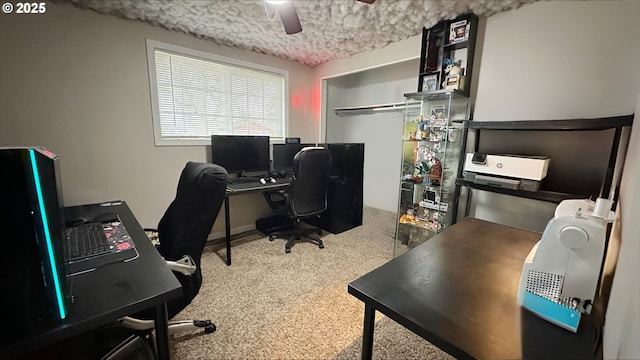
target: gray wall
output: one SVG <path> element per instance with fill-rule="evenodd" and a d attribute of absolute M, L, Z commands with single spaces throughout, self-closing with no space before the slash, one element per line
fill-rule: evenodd
<path fill-rule="evenodd" d="M 633 113 L 640 88 L 640 42 L 636 41 L 640 30 L 636 17 L 640 12 L 640 1 L 592 1 L 588 2 L 541 2 L 528 5 L 516 10 L 494 15 L 487 20 L 474 116 L 476 121 L 563 119 L 624 115 Z M 475 191 L 471 216 L 493 221 L 499 221 L 513 226 L 543 231 L 555 208 L 554 204 Z"/>
<path fill-rule="evenodd" d="M 620 188 L 620 201 L 616 211 L 620 221 L 621 235 L 621 244 L 619 248 L 619 256 L 611 291 L 606 317 L 604 333 L 604 359 L 640 359 L 640 343 L 638 339 L 640 335 L 640 281 L 637 276 L 640 272 L 640 224 L 638 220 L 640 212 L 640 161 L 640 115 L 640 96 L 635 111 L 635 125 L 632 130 Z"/>
<path fill-rule="evenodd" d="M 289 107 L 289 133 L 311 142 L 317 141 L 317 127 L 311 114 L 311 92 L 312 72 L 309 67 L 270 56 L 225 47 L 182 33 L 170 31 L 137 21 L 125 20 L 78 9 L 70 5 L 47 3 L 47 13 L 33 16 L 3 15 L 0 21 L 0 114 L 0 146 L 25 145 L 43 145 L 61 156 L 61 168 L 65 205 L 71 205 L 119 199 L 125 199 L 143 226 L 155 227 L 174 195 L 179 174 L 187 160 L 208 162 L 210 148 L 206 146 L 155 147 L 153 137 L 145 39 L 148 38 L 215 54 L 288 70 L 290 82 L 290 98 L 295 98 L 298 105 Z M 257 194 L 231 198 L 231 225 L 235 232 L 253 228 L 255 219 L 271 213 L 261 196 Z M 224 235 L 224 216 L 219 216 L 214 227 L 215 236 Z"/>
<path fill-rule="evenodd" d="M 326 142 L 346 142 L 365 143 L 364 181 L 363 179 L 364 196 L 363 201 L 365 205 L 393 212 L 397 211 L 399 189 L 402 129 L 403 117 L 402 112 L 388 112 L 370 115 L 362 115 L 343 117 L 338 117 L 332 109 L 328 109 L 326 121 Z M 328 104 L 334 107 L 351 106 L 365 106 L 377 104 L 404 103 L 403 93 L 415 92 L 417 85 L 417 73 L 419 66 L 419 58 L 404 62 L 342 76 L 327 80 L 327 89 Z"/>

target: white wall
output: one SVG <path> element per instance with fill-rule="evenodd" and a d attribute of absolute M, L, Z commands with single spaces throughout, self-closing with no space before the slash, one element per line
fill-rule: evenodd
<path fill-rule="evenodd" d="M 584 118 L 630 114 L 634 112 L 635 101 L 640 89 L 640 43 L 636 38 L 640 31 L 640 25 L 635 18 L 640 12 L 640 1 L 590 1 L 586 2 L 540 2 L 524 6 L 516 10 L 494 15 L 487 20 L 486 25 L 482 61 L 478 75 L 479 79 L 474 119 L 482 121 L 559 119 Z M 555 204 L 475 191 L 471 216 L 538 231 L 543 231 L 555 208 Z"/>
<path fill-rule="evenodd" d="M 323 141 L 326 135 L 325 132 L 326 127 L 324 122 L 331 112 L 333 107 L 347 105 L 340 102 L 332 103 L 327 93 L 328 90 L 327 81 L 329 79 L 361 72 L 372 69 L 379 69 L 389 65 L 405 62 L 419 57 L 420 52 L 421 34 L 408 39 L 391 44 L 384 48 L 369 52 L 358 54 L 345 59 L 339 59 L 326 63 L 314 68 L 313 92 L 312 96 L 314 100 L 313 106 L 314 114 L 318 116 L 319 127 L 318 128 L 318 141 Z M 385 92 L 385 99 L 391 92 Z M 415 82 L 415 88 L 417 88 L 417 76 Z M 373 104 L 369 101 L 366 105 Z M 393 101 L 381 101 L 384 102 L 395 102 Z"/>
<path fill-rule="evenodd" d="M 419 58 L 377 68 L 329 79 L 327 81 L 326 103 L 328 107 L 326 121 L 326 141 L 337 143 L 344 142 L 365 143 L 364 178 L 363 182 L 364 194 L 363 199 L 364 205 L 393 212 L 397 211 L 400 180 L 400 168 L 403 113 L 397 112 L 340 117 L 335 114 L 332 108 L 343 106 L 364 106 L 404 102 L 403 94 L 417 91 L 417 79 L 415 75 L 419 67 Z"/>
<path fill-rule="evenodd" d="M 540 2 L 523 6 L 519 9 L 494 15 L 487 20 L 475 113 L 475 120 L 531 120 L 625 115 L 633 113 L 640 84 L 640 42 L 636 40 L 640 32 L 640 23 L 636 20 L 640 11 L 640 2 L 632 0 L 619 1 L 566 1 Z"/>
<path fill-rule="evenodd" d="M 334 143 L 365 143 L 363 190 L 363 205 L 393 212 L 397 212 L 400 181 L 401 138 L 402 130 L 402 113 L 389 113 L 339 118 L 342 122 L 335 125 L 329 125 L 329 132 L 334 135 L 327 135 L 327 142 Z"/>
<path fill-rule="evenodd" d="M 65 205 L 71 205 L 117 199 L 125 199 L 143 226 L 155 226 L 174 195 L 180 171 L 188 160 L 208 162 L 210 147 L 203 146 L 155 147 L 153 137 L 145 39 L 151 39 L 282 69 L 289 70 L 291 106 L 289 110 L 289 133 L 306 141 L 315 141 L 317 125 L 309 125 L 316 121 L 311 115 L 311 91 L 312 71 L 309 67 L 274 57 L 215 45 L 211 42 L 137 21 L 125 20 L 79 9 L 67 4 L 47 3 L 47 13 L 40 15 L 3 15 L 0 24 L 0 102 L 1 116 L 0 146 L 23 145 L 43 145 L 61 156 L 61 167 Z M 237 231 L 252 227 L 256 218 L 271 214 L 260 194 L 231 198 L 231 224 Z M 224 234 L 224 216 L 219 216 L 214 228 L 215 233 Z"/>
<path fill-rule="evenodd" d="M 637 219 L 640 212 L 640 192 L 638 188 L 640 181 L 640 128 L 637 124 L 640 120 L 640 96 L 635 110 L 636 116 L 634 120 L 636 124 L 632 130 L 620 188 L 620 195 L 621 199 L 617 208 L 618 215 L 621 220 L 621 241 L 617 266 L 614 278 L 605 320 L 603 359 L 640 359 L 640 343 L 638 339 L 640 335 L 640 281 L 637 276 L 640 272 L 640 224 Z"/>

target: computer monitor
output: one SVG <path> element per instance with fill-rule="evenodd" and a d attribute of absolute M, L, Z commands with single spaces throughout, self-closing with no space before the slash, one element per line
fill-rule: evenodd
<path fill-rule="evenodd" d="M 286 143 L 284 144 L 273 144 L 272 154 L 273 162 L 273 170 L 278 171 L 289 171 L 293 170 L 293 160 L 296 154 L 305 147 L 310 146 L 314 146 L 309 144 Z"/>
<path fill-rule="evenodd" d="M 233 135 L 211 135 L 211 142 L 212 162 L 223 167 L 231 174 L 235 173 L 240 177 L 242 173 L 249 172 L 262 172 L 266 173 L 270 171 L 269 140 L 269 136 Z"/>
<path fill-rule="evenodd" d="M 62 319 L 66 317 L 69 298 L 69 286 L 66 274 L 65 251 L 63 239 L 65 235 L 64 214 L 59 167 L 58 156 L 43 148 L 37 147 L 0 148 L 0 167 L 5 175 L 5 183 L 0 189 L 0 228 L 3 232 L 2 237 L 7 240 L 5 249 L 6 255 L 0 263 L 0 272 L 4 275 L 0 281 L 1 305 L 5 315 L 5 321 L 13 327 L 9 337 L 0 340 L 2 344 Z"/>

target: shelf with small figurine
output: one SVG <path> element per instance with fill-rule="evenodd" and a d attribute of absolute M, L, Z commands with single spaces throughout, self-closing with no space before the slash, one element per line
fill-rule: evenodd
<path fill-rule="evenodd" d="M 427 240 L 447 227 L 451 219 L 450 203 L 454 198 L 452 192 L 454 188 L 461 140 L 460 136 L 462 127 L 461 121 L 469 117 L 469 99 L 456 91 L 441 91 L 433 93 L 417 93 L 405 94 L 406 103 L 414 105 L 412 108 L 406 107 L 404 118 L 401 183 L 401 187 L 398 211 L 396 238 L 394 249 L 395 256 Z M 420 108 L 419 112 L 414 110 Z"/>
<path fill-rule="evenodd" d="M 432 212 L 428 211 L 428 209 L 422 209 L 422 213 L 421 211 L 412 209 L 407 209 L 406 213 L 401 215 L 399 220 L 400 224 L 409 225 L 414 227 L 418 227 L 435 233 L 441 229 L 442 225 L 438 211 Z"/>
<path fill-rule="evenodd" d="M 431 92 L 446 89 L 453 89 L 461 91 L 468 97 L 470 93 L 470 86 L 479 19 L 474 14 L 470 13 L 459 16 L 455 19 L 442 21 L 430 28 L 423 29 L 418 86 L 418 92 Z"/>

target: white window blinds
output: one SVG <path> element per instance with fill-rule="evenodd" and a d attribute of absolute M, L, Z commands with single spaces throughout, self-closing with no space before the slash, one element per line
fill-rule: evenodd
<path fill-rule="evenodd" d="M 285 138 L 285 114 L 285 74 L 266 71 L 178 53 L 161 49 L 156 46 L 153 50 L 155 77 L 155 86 L 157 93 L 157 108 L 154 112 L 154 125 L 156 132 L 156 143 L 168 140 L 170 144 L 180 140 L 186 144 L 190 138 L 209 144 L 211 134 L 254 135 L 267 135 L 274 138 Z"/>

